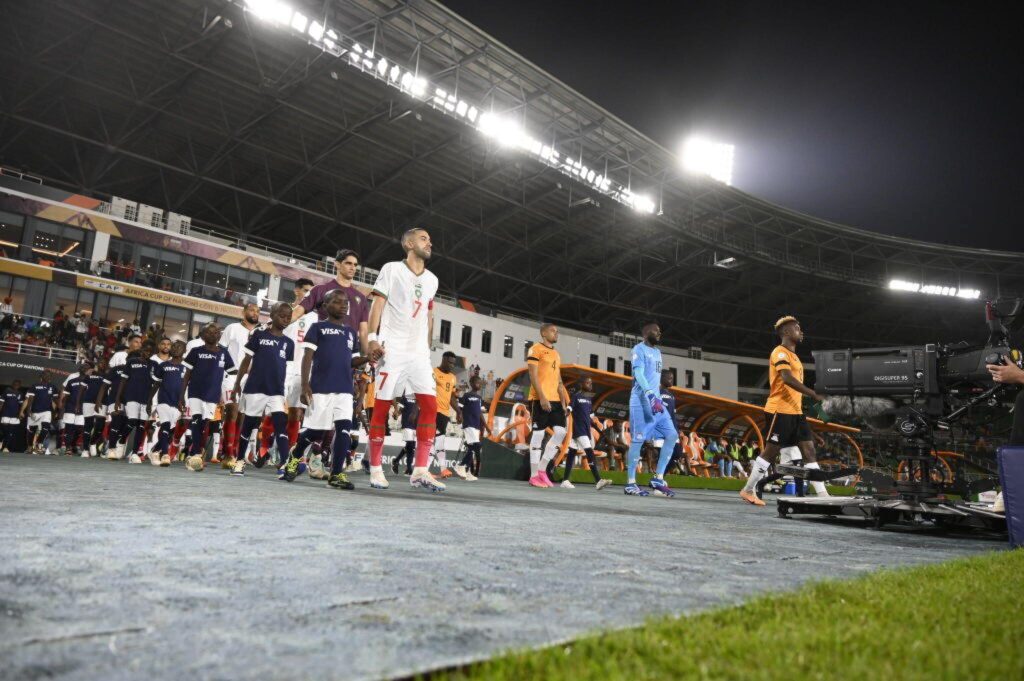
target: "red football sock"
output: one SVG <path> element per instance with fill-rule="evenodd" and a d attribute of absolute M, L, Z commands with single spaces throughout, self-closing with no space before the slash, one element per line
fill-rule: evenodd
<path fill-rule="evenodd" d="M 301 426 L 301 420 L 290 420 L 287 429 L 290 448 L 294 448 L 297 442 L 299 433 Z"/>
<path fill-rule="evenodd" d="M 237 447 L 237 432 L 236 423 L 232 420 L 224 420 L 222 423 L 222 457 L 233 457 Z"/>
<path fill-rule="evenodd" d="M 274 437 L 273 421 L 269 415 L 263 417 L 260 428 L 260 456 L 264 455 L 268 452 Z"/>
<path fill-rule="evenodd" d="M 436 420 L 437 408 L 435 395 L 416 394 L 416 399 L 419 410 L 419 415 L 417 420 L 416 437 L 415 467 L 420 468 L 427 467 L 433 447 L 436 433 Z"/>
<path fill-rule="evenodd" d="M 369 428 L 369 441 L 368 448 L 370 465 L 379 467 L 381 465 L 386 427 L 387 416 L 389 412 L 391 404 L 390 400 L 375 399 L 373 414 Z"/>

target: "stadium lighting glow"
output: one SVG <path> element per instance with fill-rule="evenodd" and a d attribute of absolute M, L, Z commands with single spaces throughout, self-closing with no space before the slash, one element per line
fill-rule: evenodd
<path fill-rule="evenodd" d="M 658 205 L 650 196 L 633 192 L 629 186 L 616 183 L 601 172 L 584 164 L 582 159 L 568 157 L 529 134 L 522 124 L 498 113 L 486 112 L 479 106 L 429 82 L 412 70 L 406 69 L 381 55 L 375 55 L 373 48 L 363 46 L 357 41 L 339 33 L 336 29 L 309 18 L 280 0 L 233 0 L 240 6 L 262 21 L 287 28 L 300 35 L 309 43 L 336 57 L 341 58 L 352 67 L 427 104 L 445 115 L 462 120 L 501 147 L 518 150 L 641 213 L 654 214 Z M 728 167 L 729 177 L 721 181 L 728 183 L 731 178 L 731 146 Z"/>
<path fill-rule="evenodd" d="M 684 144 L 682 159 L 684 169 L 692 173 L 707 175 L 727 185 L 731 185 L 734 154 L 734 146 L 709 140 L 702 137 L 691 137 Z"/>
<path fill-rule="evenodd" d="M 948 286 L 936 285 L 925 285 L 918 283 L 896 279 L 889 281 L 889 289 L 894 290 L 926 294 L 931 295 L 938 295 L 968 299 L 978 299 L 981 295 L 981 291 L 976 289 L 967 289 Z"/>

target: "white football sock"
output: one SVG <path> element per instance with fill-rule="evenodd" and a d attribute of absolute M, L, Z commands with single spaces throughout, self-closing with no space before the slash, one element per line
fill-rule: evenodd
<path fill-rule="evenodd" d="M 827 490 L 825 483 L 821 481 L 809 481 L 812 488 L 817 496 L 830 496 Z M 805 464 L 805 469 L 820 470 L 820 465 L 816 462 L 812 462 Z"/>
<path fill-rule="evenodd" d="M 751 472 L 743 488 L 743 491 L 749 492 L 754 490 L 757 482 L 766 474 L 770 467 L 770 463 L 759 455 L 753 463 Z"/>

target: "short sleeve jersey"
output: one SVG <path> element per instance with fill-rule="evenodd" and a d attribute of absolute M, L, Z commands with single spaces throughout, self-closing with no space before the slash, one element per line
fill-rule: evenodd
<path fill-rule="evenodd" d="M 582 391 L 578 391 L 571 396 L 570 404 L 572 411 L 572 419 L 573 437 L 580 437 L 589 436 L 591 431 L 592 398 Z"/>
<path fill-rule="evenodd" d="M 0 411 L 0 417 L 5 418 L 18 418 L 22 401 L 21 393 L 13 388 L 7 388 L 2 395 L 2 411 Z"/>
<path fill-rule="evenodd" d="M 82 400 L 86 403 L 90 403 L 94 404 L 99 395 L 100 390 L 105 381 L 104 376 L 98 373 L 94 373 L 87 378 L 87 385 L 85 394 Z"/>
<path fill-rule="evenodd" d="M 294 342 L 284 335 L 276 335 L 267 330 L 258 329 L 253 331 L 243 349 L 243 353 L 251 358 L 250 368 L 243 391 L 244 394 L 284 395 L 287 364 L 295 359 Z"/>
<path fill-rule="evenodd" d="M 192 349 L 185 358 L 183 363 L 191 372 L 188 388 L 189 396 L 210 403 L 216 403 L 220 401 L 224 374 L 235 366 L 228 351 L 222 346 L 218 345 L 215 350 L 210 350 L 203 344 Z"/>
<path fill-rule="evenodd" d="M 771 352 L 769 370 L 769 382 L 770 392 L 765 407 L 765 411 L 770 413 L 795 415 L 802 414 L 802 394 L 785 384 L 782 379 L 781 370 L 785 369 L 789 370 L 795 379 L 802 383 L 804 376 L 803 366 L 797 355 L 780 344 Z"/>
<path fill-rule="evenodd" d="M 233 362 L 233 367 L 237 368 L 241 363 L 243 354 L 243 350 L 251 335 L 256 329 L 251 330 L 246 327 L 240 322 L 236 322 L 226 326 L 223 331 L 219 344 L 226 348 Z"/>
<path fill-rule="evenodd" d="M 665 412 L 674 419 L 676 411 L 676 398 L 670 390 L 666 388 L 662 388 L 660 392 L 660 398 L 664 406 Z"/>
<path fill-rule="evenodd" d="M 121 381 L 119 367 L 111 367 L 104 378 L 104 382 L 107 387 L 104 397 L 104 404 L 108 406 L 113 404 Z"/>
<path fill-rule="evenodd" d="M 65 381 L 62 388 L 62 392 L 67 395 L 64 404 L 64 411 L 68 413 L 81 414 L 83 409 L 79 403 L 79 398 L 84 392 L 87 386 L 87 378 L 76 372 L 70 375 Z"/>
<path fill-rule="evenodd" d="M 31 413 L 39 413 L 48 412 L 53 410 L 53 402 L 56 395 L 56 391 L 54 387 L 47 383 L 40 383 L 33 386 L 29 392 L 33 397 L 31 408 Z"/>
<path fill-rule="evenodd" d="M 301 349 L 306 335 L 309 331 L 312 325 L 318 321 L 318 313 L 314 311 L 305 314 L 285 328 L 284 334 L 295 343 L 296 353 L 295 360 L 288 364 L 287 375 L 292 378 L 300 376 L 301 371 L 301 362 L 303 353 Z"/>
<path fill-rule="evenodd" d="M 312 324 L 305 336 L 303 344 L 304 348 L 314 350 L 313 360 L 310 372 L 310 390 L 316 394 L 353 394 L 353 379 L 352 358 L 357 342 L 356 333 L 352 328 L 327 321 L 319 321 Z"/>
<path fill-rule="evenodd" d="M 527 365 L 535 364 L 537 367 L 539 387 L 542 394 L 551 403 L 559 400 L 558 387 L 560 383 L 560 355 L 554 348 L 550 348 L 542 343 L 535 343 L 529 350 L 527 358 Z M 535 387 L 531 384 L 528 399 L 533 400 L 539 399 Z"/>
<path fill-rule="evenodd" d="M 436 387 L 436 392 L 437 414 L 449 417 L 452 405 L 452 398 L 455 392 L 457 378 L 454 373 L 446 373 L 438 367 L 434 367 L 433 371 Z"/>
<path fill-rule="evenodd" d="M 323 301 L 331 291 L 340 289 L 344 291 L 348 298 L 348 310 L 343 324 L 357 332 L 361 323 L 369 321 L 369 305 L 366 297 L 354 286 L 342 287 L 335 278 L 327 282 L 314 286 L 300 302 L 301 306 L 306 313 L 316 312 L 316 321 L 326 321 L 327 314 L 323 307 Z"/>
<path fill-rule="evenodd" d="M 155 382 L 159 383 L 159 388 L 157 396 L 158 403 L 176 407 L 179 403 L 182 396 L 182 385 L 186 368 L 184 364 L 168 360 L 163 362 L 153 370 L 152 377 Z"/>
<path fill-rule="evenodd" d="M 148 402 L 151 388 L 151 365 L 149 360 L 139 356 L 128 357 L 127 362 L 118 369 L 121 381 L 125 383 L 124 391 L 122 399 L 124 403 L 131 402 L 144 403 Z"/>
<path fill-rule="evenodd" d="M 404 356 L 411 355 L 428 355 L 430 351 L 429 319 L 439 282 L 435 275 L 427 270 L 418 275 L 412 272 L 404 261 L 393 261 L 383 266 L 373 287 L 373 292 L 386 298 L 378 333 L 379 341 L 384 345 L 387 352 Z"/>
<path fill-rule="evenodd" d="M 483 401 L 479 393 L 475 392 L 471 392 L 460 396 L 458 400 L 462 413 L 462 427 L 480 429 L 482 426 L 482 413 Z"/>

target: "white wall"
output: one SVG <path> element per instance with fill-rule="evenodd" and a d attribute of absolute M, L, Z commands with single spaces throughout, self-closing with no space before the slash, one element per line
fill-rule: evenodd
<path fill-rule="evenodd" d="M 484 374 L 490 370 L 503 377 L 525 365 L 524 349 L 526 341 L 539 342 L 539 324 L 529 324 L 508 319 L 491 317 L 446 304 L 435 304 L 435 323 L 434 332 L 435 346 L 434 359 L 438 362 L 443 351 L 450 350 L 464 358 L 466 365 L 478 364 Z M 685 370 L 694 372 L 694 389 L 730 399 L 737 399 L 737 369 L 736 364 L 694 359 L 673 355 L 673 348 L 662 348 L 664 368 L 676 368 L 679 386 L 685 387 Z M 623 373 L 624 361 L 630 358 L 630 349 L 603 342 L 593 335 L 560 327 L 560 337 L 557 345 L 563 364 L 590 365 L 590 354 L 598 354 L 598 369 L 606 370 L 607 357 L 614 357 L 616 361 L 615 373 Z M 445 346 L 437 342 L 440 335 L 441 320 L 451 321 L 451 342 Z M 465 324 L 472 328 L 471 348 L 466 349 L 461 346 L 462 329 Z M 491 353 L 481 352 L 483 330 L 491 330 Z M 505 335 L 513 337 L 512 358 L 503 357 Z M 702 375 L 705 371 L 710 377 L 710 388 L 702 391 Z"/>

